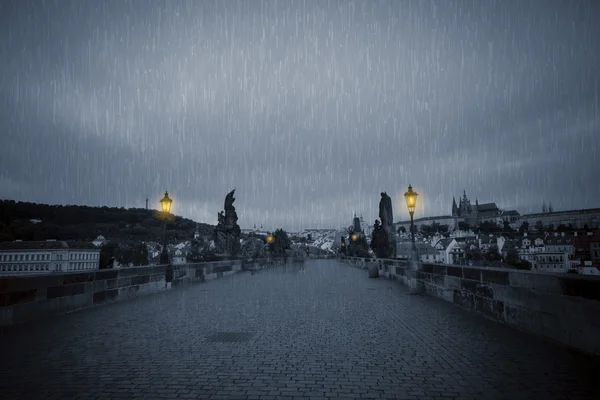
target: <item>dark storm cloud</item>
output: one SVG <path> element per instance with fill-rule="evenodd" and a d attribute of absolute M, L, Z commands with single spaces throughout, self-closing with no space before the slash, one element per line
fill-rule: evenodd
<path fill-rule="evenodd" d="M 381 190 L 393 196 L 398 219 L 406 215 L 401 196 L 409 182 L 421 193 L 420 215 L 447 214 L 453 197 L 466 189 L 470 196 L 525 212 L 551 200 L 555 209 L 598 207 L 600 192 L 594 171 L 598 171 L 600 63 L 595 41 L 600 35 L 598 6 L 593 2 L 494 2 L 306 1 L 302 2 L 164 1 L 61 1 L 44 3 L 21 1 L 0 4 L 0 138 L 0 197 L 42 202 L 143 207 L 146 194 L 154 204 L 166 188 L 174 195 L 176 213 L 213 224 L 227 191 L 235 187 L 241 226 L 263 225 L 293 229 L 347 225 L 354 211 L 374 220 Z"/>

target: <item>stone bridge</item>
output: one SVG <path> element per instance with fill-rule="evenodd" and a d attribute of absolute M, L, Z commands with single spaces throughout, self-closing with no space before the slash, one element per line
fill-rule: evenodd
<path fill-rule="evenodd" d="M 578 348 L 592 354 L 599 346 L 589 332 L 598 332 L 597 280 L 552 284 L 559 278 L 519 272 L 423 265 L 416 275 L 406 266 L 390 259 L 377 262 L 382 275 L 390 279 L 368 279 L 365 259 L 339 260 L 315 260 L 263 268 L 265 260 L 249 265 L 231 262 L 176 266 L 171 273 L 165 266 L 131 268 L 83 274 L 64 274 L 35 278 L 6 278 L 0 280 L 0 347 L 0 398 L 13 399 L 325 399 L 333 398 L 432 399 L 598 399 L 599 359 L 572 349 Z M 547 331 L 564 329 L 564 336 L 534 331 L 537 324 L 545 324 Z M 412 295 L 404 284 L 421 288 L 424 294 Z M 503 317 L 525 314 L 533 320 L 527 327 L 524 317 Z M 538 315 L 542 309 L 551 311 L 546 320 Z M 540 305 L 554 296 L 552 306 Z M 172 282 L 164 281 L 171 274 Z"/>

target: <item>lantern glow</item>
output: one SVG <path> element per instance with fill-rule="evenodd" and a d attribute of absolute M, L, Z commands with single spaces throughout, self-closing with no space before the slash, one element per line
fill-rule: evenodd
<path fill-rule="evenodd" d="M 169 214 L 171 209 L 172 199 L 168 197 L 168 192 L 165 192 L 165 194 L 164 198 L 160 200 L 160 201 L 162 212 Z"/>
<path fill-rule="evenodd" d="M 412 216 L 414 214 L 414 210 L 416 205 L 417 199 L 418 194 L 412 190 L 412 186 L 410 185 L 409 184 L 408 190 L 404 195 L 409 212 Z"/>

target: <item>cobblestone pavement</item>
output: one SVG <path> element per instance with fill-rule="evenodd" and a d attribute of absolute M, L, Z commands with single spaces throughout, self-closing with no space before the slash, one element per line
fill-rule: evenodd
<path fill-rule="evenodd" d="M 10 328 L 0 333 L 0 398 L 7 399 L 303 399 L 311 398 L 464 399 L 599 399 L 599 392 L 592 389 L 600 377 L 596 361 L 471 314 L 435 298 L 410 295 L 402 285 L 382 279 L 368 279 L 366 271 L 329 260 L 310 261 L 304 267 L 290 266 L 237 275 L 76 313 L 43 322 Z"/>

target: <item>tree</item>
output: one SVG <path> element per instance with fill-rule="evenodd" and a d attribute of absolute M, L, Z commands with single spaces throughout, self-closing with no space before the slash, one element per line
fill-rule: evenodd
<path fill-rule="evenodd" d="M 483 233 L 484 234 L 489 234 L 499 232 L 500 230 L 498 226 L 495 222 L 489 221 L 483 221 L 479 226 L 479 232 Z"/>
<path fill-rule="evenodd" d="M 500 261 L 502 258 L 496 245 L 491 245 L 486 255 L 486 259 L 489 261 Z"/>
<path fill-rule="evenodd" d="M 515 231 L 513 230 L 515 229 L 511 228 L 510 223 L 506 218 L 503 222 L 503 229 L 502 229 L 504 233 L 510 233 Z"/>
<path fill-rule="evenodd" d="M 71 206 L 56 206 L 41 204 L 0 200 L 0 220 L 4 225 L 0 230 L 0 235 L 7 240 L 44 240 L 48 239 L 65 240 L 78 240 L 91 241 L 99 235 L 120 241 L 136 240 L 143 241 L 162 241 L 163 235 L 163 220 L 159 217 L 160 213 L 154 210 L 138 209 L 126 209 L 103 207 Z M 169 223 L 169 237 L 189 237 L 197 225 L 201 234 L 207 234 L 215 228 L 206 224 L 198 224 L 193 221 L 173 215 Z M 41 223 L 31 223 L 30 219 L 39 219 Z"/>
<path fill-rule="evenodd" d="M 211 243 L 205 241 L 203 246 L 202 247 L 200 255 L 200 259 L 203 261 L 212 261 L 215 257 L 215 248 L 211 247 Z"/>
<path fill-rule="evenodd" d="M 519 233 L 522 237 L 524 234 L 524 233 L 528 232 L 529 227 L 529 223 L 526 221 L 524 221 L 521 225 L 519 229 Z"/>
<path fill-rule="evenodd" d="M 348 235 L 348 242 L 347 254 L 352 257 L 369 257 L 369 246 L 366 237 L 360 233 L 356 233 L 356 234 L 357 236 L 356 240 L 352 240 L 352 235 L 355 234 L 354 230 L 349 228 Z"/>
<path fill-rule="evenodd" d="M 431 225 L 423 224 L 420 227 L 420 229 L 421 233 L 425 236 L 432 234 L 432 229 Z"/>
<path fill-rule="evenodd" d="M 108 268 L 112 268 L 116 250 L 118 247 L 118 243 L 114 241 L 109 241 L 103 245 L 101 249 L 100 254 L 99 268 L 101 269 Z"/>
<path fill-rule="evenodd" d="M 465 258 L 470 261 L 476 261 L 484 259 L 479 248 L 472 248 L 468 247 L 465 251 Z"/>
<path fill-rule="evenodd" d="M 521 262 L 518 251 L 516 247 L 511 247 L 507 252 L 506 258 L 505 260 L 507 264 L 509 264 L 513 266 L 516 266 Z"/>
<path fill-rule="evenodd" d="M 148 230 L 144 227 L 139 224 L 135 224 L 137 225 L 131 230 L 132 234 L 137 236 L 146 235 L 148 232 Z"/>
<path fill-rule="evenodd" d="M 132 262 L 134 266 L 145 266 L 149 264 L 149 259 L 147 247 L 144 242 L 137 242 L 132 248 L 132 258 L 131 262 Z"/>
<path fill-rule="evenodd" d="M 191 241 L 191 243 L 190 250 L 186 256 L 186 262 L 191 263 L 197 263 L 202 261 L 202 246 L 200 242 L 195 239 Z"/>
<path fill-rule="evenodd" d="M 467 222 L 461 221 L 458 224 L 460 230 L 463 231 L 468 231 L 470 230 L 470 226 Z"/>
<path fill-rule="evenodd" d="M 397 231 L 398 234 L 405 233 L 406 233 L 406 228 L 404 226 L 400 226 Z"/>
<path fill-rule="evenodd" d="M 568 232 L 569 230 L 569 228 L 565 225 L 560 223 L 556 229 L 557 232 Z"/>
<path fill-rule="evenodd" d="M 286 251 L 291 248 L 291 242 L 287 234 L 284 230 L 280 228 L 281 229 L 277 229 L 273 235 L 274 239 L 272 243 L 269 244 L 269 249 L 273 254 L 278 255 L 284 255 Z"/>
<path fill-rule="evenodd" d="M 0 242 L 10 241 L 14 241 L 15 239 L 14 235 L 12 233 L 8 228 L 3 228 L 5 229 L 0 230 Z"/>
<path fill-rule="evenodd" d="M 542 221 L 540 220 L 538 220 L 535 225 L 535 229 L 539 232 L 542 232 L 544 230 L 544 226 Z"/>
<path fill-rule="evenodd" d="M 114 257 L 120 265 L 121 264 L 127 266 L 131 263 L 133 263 L 134 253 L 131 245 L 127 244 L 120 244 L 115 250 Z"/>

